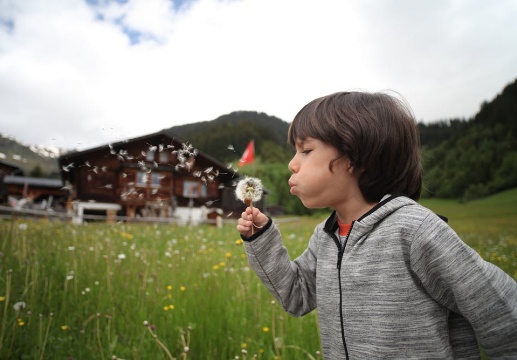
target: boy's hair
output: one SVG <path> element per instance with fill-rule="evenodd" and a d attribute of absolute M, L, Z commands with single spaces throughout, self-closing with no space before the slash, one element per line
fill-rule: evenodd
<path fill-rule="evenodd" d="M 333 162 L 345 155 L 349 158 L 358 177 L 359 187 L 365 199 L 370 202 L 379 202 L 384 195 L 389 194 L 405 195 L 415 200 L 419 199 L 422 188 L 422 174 L 419 131 L 411 109 L 398 99 L 384 93 L 348 92 L 339 92 L 313 100 L 300 110 L 289 127 L 288 142 L 294 146 L 297 140 L 304 140 L 309 137 L 317 139 L 336 148 L 340 155 L 329 164 L 331 172 Z"/>

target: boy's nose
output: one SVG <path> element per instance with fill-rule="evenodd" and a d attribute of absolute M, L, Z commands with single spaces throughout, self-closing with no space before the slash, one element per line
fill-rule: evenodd
<path fill-rule="evenodd" d="M 293 173 L 297 172 L 298 171 L 298 167 L 294 160 L 294 157 L 288 164 L 288 169 Z"/>

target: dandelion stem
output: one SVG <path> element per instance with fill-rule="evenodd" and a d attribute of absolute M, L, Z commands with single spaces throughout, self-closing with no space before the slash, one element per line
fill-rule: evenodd
<path fill-rule="evenodd" d="M 50 325 L 52 321 L 53 314 L 51 313 L 49 317 L 49 320 L 47 326 L 43 343 L 41 347 L 39 359 L 42 360 L 45 352 L 46 343 L 47 343 L 50 326 Z"/>
<path fill-rule="evenodd" d="M 275 315 L 276 317 L 275 310 L 275 303 L 272 303 L 272 331 L 271 331 L 273 339 L 273 343 L 276 356 L 279 358 L 281 358 L 279 348 L 276 339 L 276 332 Z"/>
<path fill-rule="evenodd" d="M 3 313 L 1 329 L 0 336 L 0 350 L 2 349 L 3 345 L 3 341 L 5 333 L 5 329 L 7 318 L 7 311 L 9 303 L 10 298 L 11 278 L 12 271 L 10 268 L 7 272 L 6 285 L 6 293 L 4 303 L 4 309 Z"/>
<path fill-rule="evenodd" d="M 167 355 L 170 360 L 174 360 L 174 358 L 170 352 L 164 344 L 159 340 L 157 335 L 151 330 L 150 326 L 147 326 L 147 328 L 153 338 L 158 345 Z"/>
<path fill-rule="evenodd" d="M 101 358 L 104 359 L 104 354 L 103 352 L 101 339 L 100 332 L 100 314 L 97 314 L 96 323 L 96 332 L 97 342 L 99 347 L 100 355 L 101 353 Z"/>
<path fill-rule="evenodd" d="M 249 206 L 251 210 L 252 221 L 251 232 L 252 236 L 254 234 L 254 230 L 255 224 L 254 226 L 253 211 L 253 203 L 254 202 L 250 201 Z"/>

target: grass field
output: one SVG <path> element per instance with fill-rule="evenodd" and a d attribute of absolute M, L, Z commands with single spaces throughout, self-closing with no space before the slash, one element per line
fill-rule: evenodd
<path fill-rule="evenodd" d="M 0 359 L 173 359 L 275 359 L 320 359 L 316 313 L 297 319 L 288 316 L 267 292 L 247 265 L 242 244 L 233 225 L 217 228 L 209 226 L 183 227 L 162 225 L 96 224 L 78 226 L 57 222 L 20 219 L 0 221 Z M 453 201 L 423 200 L 423 204 L 439 214 L 447 216 L 452 227 L 487 260 L 493 262 L 517 280 L 517 189 L 487 199 L 464 204 Z M 314 227 L 323 218 L 303 218 L 298 221 L 280 224 L 286 244 L 293 258 L 303 251 Z"/>

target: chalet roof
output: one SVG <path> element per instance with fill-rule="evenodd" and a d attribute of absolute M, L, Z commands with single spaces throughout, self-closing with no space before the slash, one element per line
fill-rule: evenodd
<path fill-rule="evenodd" d="M 148 142 L 153 139 L 166 137 L 172 141 L 183 144 L 188 143 L 188 141 L 184 141 L 169 130 L 166 129 L 161 131 L 130 139 L 111 143 L 80 151 L 74 151 L 61 155 L 58 160 L 61 165 L 66 161 L 70 161 L 78 157 L 82 157 L 111 147 L 116 148 L 124 147 L 128 143 L 148 140 Z M 227 169 L 228 174 L 232 177 L 234 177 L 237 171 L 233 169 L 228 169 L 226 164 L 201 151 L 197 150 L 197 154 L 196 157 L 201 157 L 207 160 L 216 166 L 222 168 Z M 195 144 L 191 145 L 195 148 Z"/>
<path fill-rule="evenodd" d="M 23 185 L 44 187 L 53 188 L 59 188 L 63 187 L 62 180 L 58 179 L 42 178 L 31 177 L 19 176 L 5 176 L 4 181 L 5 184 L 16 184 Z"/>
<path fill-rule="evenodd" d="M 0 159 L 0 165 L 2 165 L 6 167 L 11 168 L 14 170 L 20 170 L 22 175 L 23 173 L 23 172 L 21 168 L 18 165 L 2 159 Z"/>

